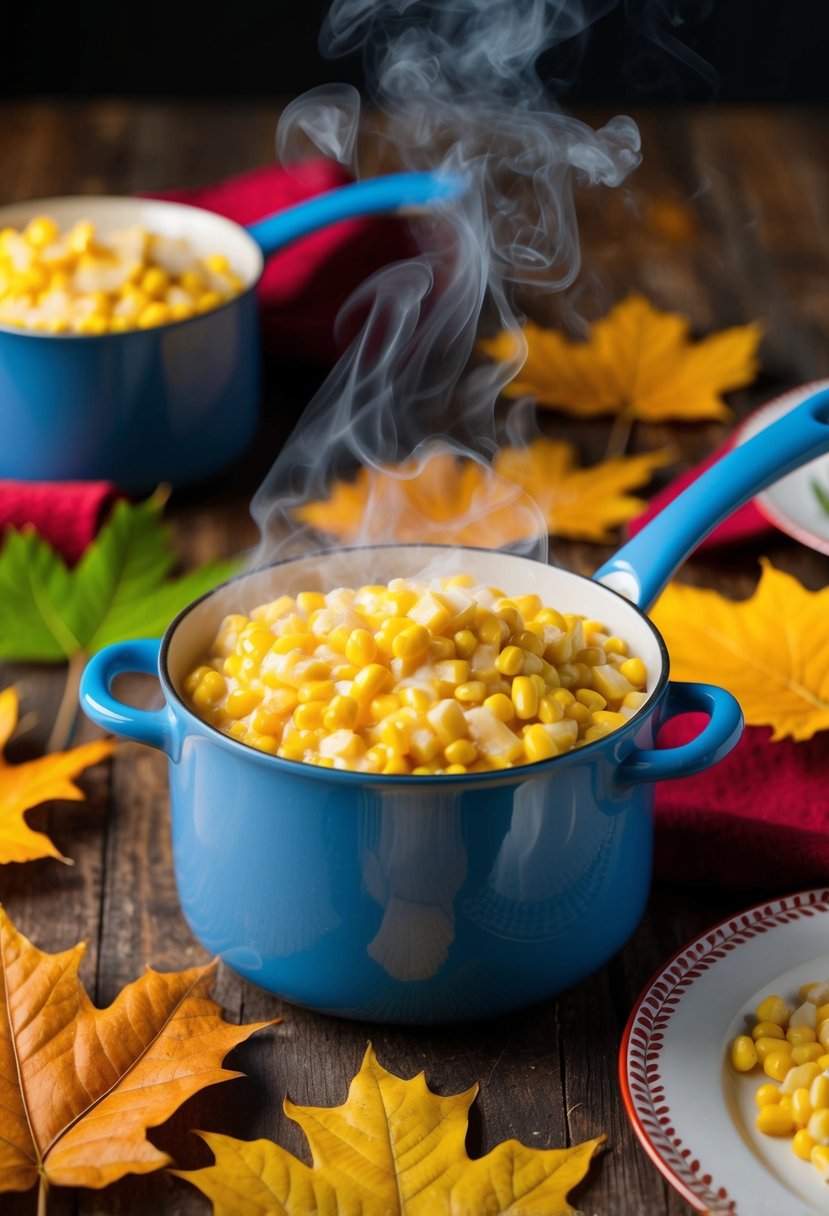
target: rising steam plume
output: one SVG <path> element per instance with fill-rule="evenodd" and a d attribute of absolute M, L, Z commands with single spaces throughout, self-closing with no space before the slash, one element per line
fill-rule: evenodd
<path fill-rule="evenodd" d="M 635 122 L 618 116 L 598 131 L 558 110 L 547 95 L 534 66 L 542 51 L 577 38 L 613 4 L 549 0 L 334 0 L 322 31 L 322 49 L 331 56 L 363 51 L 377 137 L 390 141 L 404 167 L 463 173 L 469 182 L 463 196 L 418 219 L 419 257 L 384 268 L 354 294 L 338 319 L 342 333 L 359 332 L 299 422 L 251 505 L 262 536 L 257 564 L 319 546 L 319 537 L 295 522 L 293 508 L 309 499 L 325 497 L 332 477 L 411 458 L 415 468 L 439 450 L 485 461 L 496 449 L 495 404 L 500 391 L 524 360 L 521 348 L 512 362 L 494 365 L 473 358 L 480 317 L 501 329 L 519 324 L 516 300 L 525 290 L 560 291 L 571 285 L 579 271 L 579 243 L 573 195 L 575 184 L 617 187 L 638 163 L 640 142 Z M 278 152 L 283 161 L 317 150 L 344 163 L 359 175 L 357 152 L 363 115 L 357 91 L 342 86 L 312 90 L 287 107 L 278 130 Z M 526 514 L 527 553 L 546 560 L 546 530 L 539 511 L 526 495 L 489 475 L 487 492 L 470 506 L 483 528 L 492 502 Z M 369 502 L 362 539 L 376 541 L 394 538 L 394 506 L 387 494 L 375 512 Z M 422 540 L 431 539 L 426 520 Z"/>

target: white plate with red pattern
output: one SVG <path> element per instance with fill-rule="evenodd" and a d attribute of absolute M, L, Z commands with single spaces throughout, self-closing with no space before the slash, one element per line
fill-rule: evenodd
<path fill-rule="evenodd" d="M 768 487 L 753 500 L 758 510 L 772 525 L 806 545 L 821 552 L 829 554 L 829 511 L 819 498 L 829 499 L 829 458 L 823 456 L 797 469 Z M 829 388 L 829 378 L 804 385 L 773 400 L 750 415 L 740 428 L 736 437 L 736 445 L 744 443 L 798 405 L 812 394 Z"/>
<path fill-rule="evenodd" d="M 771 1138 L 755 1130 L 755 1091 L 767 1078 L 759 1071 L 738 1075 L 727 1060 L 730 1043 L 737 1034 L 750 1033 L 753 1012 L 764 997 L 776 992 L 792 1005 L 802 984 L 829 979 L 829 889 L 819 889 L 758 905 L 702 934 L 663 967 L 637 1001 L 626 1027 L 620 1053 L 620 1079 L 626 1111 L 646 1152 L 676 1190 L 695 1210 L 718 1216 L 809 1216 L 829 1213 L 829 1186 L 813 1166 L 794 1155 L 790 1138 Z"/>

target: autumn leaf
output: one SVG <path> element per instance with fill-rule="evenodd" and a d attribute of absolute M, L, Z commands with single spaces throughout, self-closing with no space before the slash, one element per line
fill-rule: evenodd
<path fill-rule="evenodd" d="M 58 799 L 78 801 L 85 797 L 73 781 L 82 771 L 110 755 L 113 749 L 112 740 L 101 739 L 73 749 L 10 766 L 1 755 L 17 724 L 18 718 L 18 697 L 14 687 L 0 692 L 0 864 L 11 862 L 25 862 L 50 856 L 67 862 L 48 836 L 29 827 L 24 817 L 26 811 L 44 802 Z"/>
<path fill-rule="evenodd" d="M 238 567 L 236 562 L 213 561 L 174 580 L 167 577 L 176 560 L 168 529 L 160 522 L 167 494 L 158 493 L 142 503 L 117 502 L 110 517 L 74 568 L 69 569 L 60 555 L 33 529 L 7 530 L 0 554 L 0 660 L 47 662 L 70 661 L 64 693 L 47 746 L 51 753 L 69 743 L 77 711 L 79 682 L 87 657 L 111 643 L 159 635 L 182 608 L 233 574 Z"/>
<path fill-rule="evenodd" d="M 606 317 L 590 325 L 587 342 L 574 342 L 559 332 L 527 322 L 523 331 L 528 353 L 521 371 L 503 390 L 507 397 L 533 396 L 540 404 L 582 417 L 621 413 L 644 421 L 726 419 L 731 416 L 721 394 L 751 383 L 758 372 L 757 350 L 763 333 L 759 323 L 734 327 L 695 342 L 690 341 L 690 322 L 680 315 L 659 311 L 642 296 L 634 293 L 611 309 Z M 481 341 L 481 349 L 495 360 L 512 360 L 522 339 L 515 332 L 503 331 L 493 339 Z"/>
<path fill-rule="evenodd" d="M 297 509 L 299 519 L 347 543 L 395 539 L 403 543 L 430 541 L 496 548 L 536 536 L 541 522 L 529 504 L 534 501 L 541 510 L 548 531 L 557 536 L 602 542 L 612 538 L 608 531 L 640 513 L 646 504 L 625 492 L 647 483 L 654 469 L 668 462 L 666 451 L 612 459 L 585 469 L 578 466 L 575 447 L 567 443 L 539 438 L 524 448 L 504 448 L 497 454 L 491 470 L 487 465 L 441 453 L 418 463 L 410 462 L 380 470 L 361 469 L 353 482 L 336 482 L 328 499 L 311 502 Z"/>
<path fill-rule="evenodd" d="M 234 1026 L 221 1021 L 219 1008 L 209 996 L 216 964 L 163 975 L 149 969 L 141 978 L 124 988 L 107 1009 L 94 1008 L 76 974 L 85 949 L 83 943 L 59 954 L 43 954 L 15 929 L 4 910 L 0 907 L 0 1191 L 26 1191 L 39 1182 L 42 1196 L 51 1185 L 101 1188 L 129 1173 L 150 1173 L 171 1161 L 146 1138 L 146 1129 L 161 1124 L 190 1096 L 208 1086 L 241 1075 L 220 1067 L 226 1053 L 268 1023 Z"/>
<path fill-rule="evenodd" d="M 488 466 L 473 460 L 459 460 L 449 453 L 442 452 L 378 470 L 361 468 L 353 482 L 336 481 L 328 499 L 309 502 L 295 509 L 298 519 L 346 542 L 370 543 L 392 539 L 405 543 L 447 543 L 499 548 L 534 534 L 539 522 L 535 507 L 517 486 L 494 475 Z"/>
<path fill-rule="evenodd" d="M 160 523 L 166 496 L 158 494 L 135 506 L 124 500 L 117 502 L 109 519 L 73 569 L 68 568 L 59 554 L 33 530 L 8 530 L 0 555 L 0 660 L 60 662 L 80 654 L 91 655 L 110 643 L 160 634 L 183 607 L 234 572 L 236 563 L 215 561 L 174 580 L 167 577 L 176 560 L 168 529 Z"/>
<path fill-rule="evenodd" d="M 752 597 L 735 603 L 713 591 L 673 583 L 666 589 L 650 615 L 664 637 L 671 657 L 671 676 L 680 680 L 706 680 L 726 687 L 740 702 L 747 724 L 772 727 L 774 741 L 789 737 L 798 740 L 810 740 L 817 731 L 829 729 L 829 587 L 813 593 L 802 586 L 793 576 L 776 569 L 764 558 L 761 579 Z"/>
<path fill-rule="evenodd" d="M 407 1081 L 381 1068 L 370 1045 L 344 1105 L 332 1108 L 300 1107 L 286 1100 L 284 1110 L 306 1134 L 314 1163 L 310 1167 L 270 1140 L 247 1142 L 214 1133 L 199 1133 L 214 1153 L 215 1164 L 195 1171 L 173 1171 L 200 1189 L 214 1204 L 214 1216 L 357 1216 L 430 1216 L 451 1210 L 454 1216 L 531 1216 L 566 1216 L 574 1212 L 565 1196 L 583 1179 L 603 1137 L 564 1149 L 530 1149 L 513 1140 L 503 1142 L 483 1158 L 471 1160 L 465 1150 L 469 1110 L 479 1087 L 447 1098 L 430 1092 L 423 1073 Z"/>
<path fill-rule="evenodd" d="M 643 511 L 647 503 L 627 492 L 648 483 L 655 469 L 669 463 L 672 454 L 664 450 L 631 456 L 617 456 L 586 468 L 579 468 L 575 446 L 562 441 L 538 439 L 524 448 L 504 448 L 495 456 L 494 469 L 502 476 L 520 486 L 541 506 L 550 535 L 600 543 L 613 541 L 611 530 L 625 523 Z"/>

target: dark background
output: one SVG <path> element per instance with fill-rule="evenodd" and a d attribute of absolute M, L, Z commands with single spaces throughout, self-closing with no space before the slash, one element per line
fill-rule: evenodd
<path fill-rule="evenodd" d="M 287 96 L 321 83 L 340 79 L 364 87 L 360 59 L 327 61 L 320 54 L 316 42 L 327 0 L 287 0 L 193 5 L 170 0 L 146 0 L 136 5 L 113 6 L 112 0 L 76 0 L 70 4 L 26 2 L 3 6 L 4 63 L 0 91 L 5 97 L 133 95 L 182 97 Z M 572 102 L 655 103 L 678 101 L 769 102 L 809 102 L 829 100 L 829 3 L 825 0 L 591 0 L 612 10 L 596 21 L 586 37 L 572 40 L 541 60 L 542 75 L 557 95 Z"/>

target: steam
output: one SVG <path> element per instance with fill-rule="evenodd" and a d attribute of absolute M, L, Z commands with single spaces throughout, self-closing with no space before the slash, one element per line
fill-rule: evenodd
<path fill-rule="evenodd" d="M 487 463 L 497 446 L 495 407 L 500 391 L 525 360 L 519 342 L 513 359 L 498 365 L 475 358 L 478 326 L 517 329 L 519 301 L 526 291 L 561 291 L 574 282 L 580 267 L 574 186 L 618 186 L 639 162 L 639 133 L 631 118 L 617 117 L 598 131 L 556 109 L 546 96 L 534 64 L 542 51 L 577 37 L 613 3 L 580 4 L 567 0 L 335 0 L 322 31 L 322 48 L 333 56 L 361 49 L 378 120 L 374 134 L 405 168 L 463 173 L 468 184 L 461 198 L 426 211 L 415 224 L 420 256 L 384 269 L 355 292 L 338 319 L 339 335 L 358 333 L 297 425 L 251 505 L 262 536 L 256 564 L 320 547 L 321 537 L 296 521 L 295 508 L 308 501 L 327 497 L 332 479 L 406 460 L 406 478 L 440 453 L 478 460 L 487 472 L 486 490 L 469 505 L 485 545 L 488 517 L 508 509 L 520 520 L 524 553 L 546 560 L 546 528 L 537 506 L 515 487 L 498 480 Z M 282 160 L 319 151 L 358 170 L 357 151 L 365 121 L 354 89 L 315 89 L 290 104 L 280 123 L 277 145 Z M 368 501 L 362 540 L 394 539 L 399 504 L 386 490 Z M 425 514 L 421 539 L 430 539 L 430 521 Z"/>

